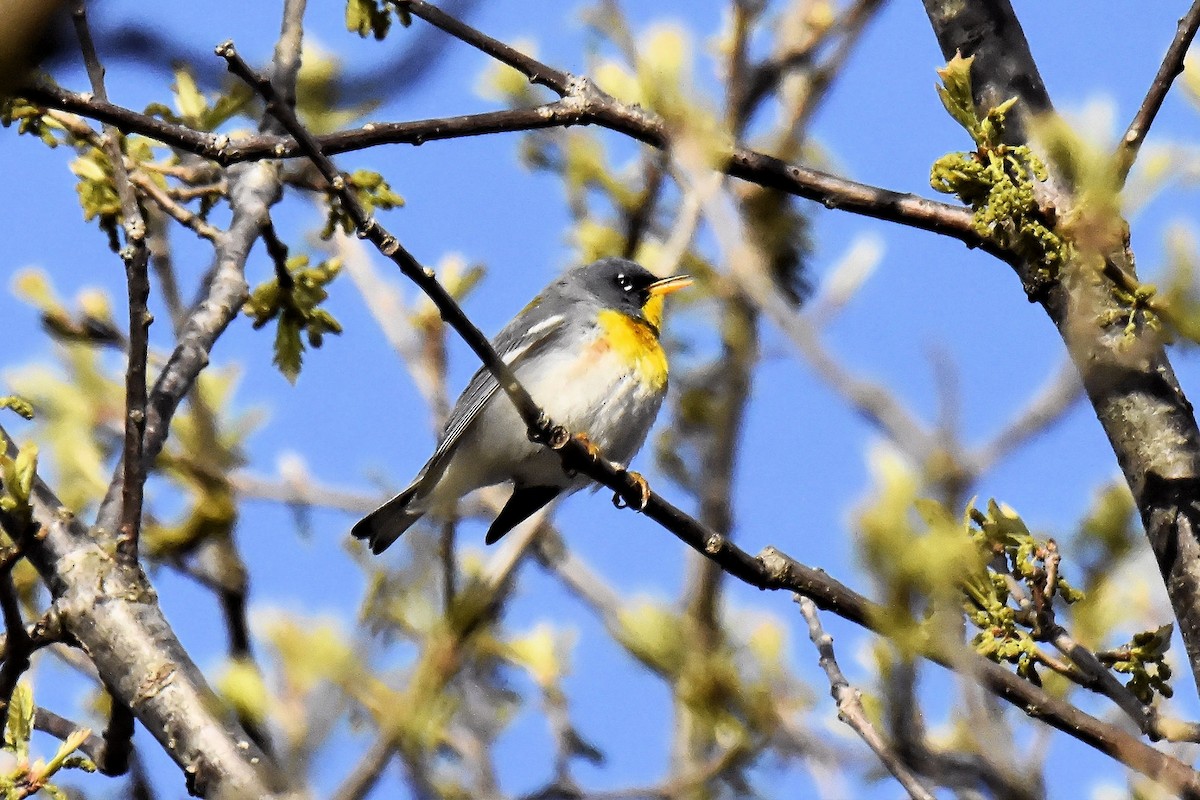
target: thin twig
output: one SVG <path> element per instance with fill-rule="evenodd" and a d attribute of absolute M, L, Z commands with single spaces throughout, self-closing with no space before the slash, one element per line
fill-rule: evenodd
<path fill-rule="evenodd" d="M 81 730 L 86 727 L 38 705 L 34 713 L 33 725 L 36 730 L 46 733 L 60 740 L 65 740 L 77 731 Z M 98 764 L 104 759 L 105 744 L 103 739 L 98 734 L 91 734 L 85 738 L 77 749 Z"/>
<path fill-rule="evenodd" d="M 321 485 L 314 479 L 308 479 L 301 483 L 285 475 L 282 480 L 270 479 L 243 472 L 236 472 L 231 479 L 231 484 L 238 496 L 247 500 L 261 500 L 288 504 L 336 509 L 359 515 L 365 514 L 379 506 L 380 498 L 375 494 L 369 494 Z"/>
<path fill-rule="evenodd" d="M 202 238 L 215 242 L 219 234 L 218 229 L 208 223 L 197 214 L 186 208 L 175 200 L 169 192 L 163 190 L 149 177 L 136 173 L 130 176 L 131 182 L 147 197 L 164 212 L 177 222 L 195 233 Z"/>
<path fill-rule="evenodd" d="M 838 665 L 833 646 L 833 638 L 822 628 L 816 607 L 810 598 L 795 594 L 795 599 L 808 625 L 809 637 L 819 652 L 819 664 L 826 674 L 830 684 L 830 693 L 837 705 L 839 719 L 853 729 L 863 740 L 914 800 L 934 800 L 934 795 L 904 763 L 896 752 L 866 716 L 859 692 L 848 681 Z"/>
<path fill-rule="evenodd" d="M 1196 0 L 1185 15 L 1179 20 L 1176 33 L 1142 103 L 1118 145 L 1116 155 L 1119 176 L 1122 184 L 1134 164 L 1141 146 L 1176 77 L 1183 72 L 1185 57 L 1193 39 L 1200 28 L 1200 0 Z"/>
<path fill-rule="evenodd" d="M 149 252 L 146 242 L 146 223 L 125 166 L 120 133 L 113 125 L 105 124 L 105 147 L 113 172 L 113 182 L 120 201 L 125 243 L 121 256 L 125 266 L 128 295 L 129 330 L 128 355 L 125 384 L 126 401 L 121 474 L 121 509 L 117 547 L 118 554 L 129 564 L 137 561 L 147 467 L 143 454 L 148 401 L 146 372 L 149 327 L 153 319 L 147 307 L 150 288 L 148 274 Z M 73 19 L 93 93 L 98 101 L 107 102 L 103 68 L 96 52 L 88 26 L 85 1 L 76 0 L 73 7 Z"/>

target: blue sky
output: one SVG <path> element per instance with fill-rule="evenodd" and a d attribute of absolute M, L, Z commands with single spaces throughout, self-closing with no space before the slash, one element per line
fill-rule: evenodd
<path fill-rule="evenodd" d="M 851 369 L 887 385 L 927 422 L 936 414 L 937 390 L 931 355 L 947 359 L 957 369 L 965 440 L 986 442 L 1051 375 L 1064 356 L 1060 340 L 1040 308 L 1029 304 L 1009 268 L 956 242 L 814 206 L 812 268 L 816 284 L 861 236 L 881 242 L 884 255 L 868 282 L 827 331 L 826 343 Z M 272 474 L 281 455 L 299 452 L 313 474 L 326 483 L 369 490 L 378 476 L 399 488 L 424 461 L 433 441 L 418 395 L 348 279 L 333 286 L 328 306 L 347 329 L 309 357 L 297 386 L 290 386 L 270 365 L 270 338 L 240 319 L 215 349 L 213 364 L 242 364 L 241 408 L 269 408 L 269 422 L 246 443 L 254 473 Z M 432 264 L 451 251 L 487 265 L 488 277 L 465 306 L 482 329 L 494 332 L 573 257 L 562 189 L 556 181 L 519 165 L 516 135 L 380 149 L 338 157 L 339 167 L 379 169 L 408 202 L 384 221 L 419 259 Z M 852 510 L 870 487 L 866 454 L 877 435 L 803 365 L 785 339 L 766 324 L 735 494 L 739 541 L 752 553 L 769 543 L 862 589 L 870 589 L 854 557 Z M 869 29 L 814 123 L 813 133 L 830 169 L 857 180 L 929 196 L 928 167 L 940 154 L 969 145 L 965 134 L 947 118 L 933 89 L 941 57 L 919 4 L 892 2 Z M 1111 141 L 1135 111 L 1186 6 L 1179 2 L 1020 3 L 1015 4 L 1053 100 L 1090 134 Z M 578 631 L 569 689 L 584 732 L 610 756 L 604 771 L 580 767 L 582 783 L 603 788 L 654 781 L 665 763 L 669 699 L 661 684 L 619 653 L 594 620 L 550 578 L 529 565 L 506 620 L 516 630 L 544 621 Z M 30 264 L 47 269 L 64 297 L 96 284 L 122 298 L 121 266 L 95 228 L 81 223 L 66 154 L 7 133 L 0 140 L 0 171 L 10 178 L 1 216 L 7 235 L 0 268 L 5 277 Z M 252 570 L 254 606 L 351 619 L 363 578 L 341 549 L 353 518 L 333 511 L 314 514 L 312 537 L 299 537 L 286 508 L 253 502 L 245 507 L 238 535 Z M 976 492 L 1011 503 L 1034 528 L 1049 534 L 1070 532 L 1100 484 L 1118 476 L 1117 466 L 1090 409 L 1080 405 L 1064 422 L 986 476 Z M 648 520 L 612 508 L 604 492 L 574 496 L 563 504 L 557 519 L 570 544 L 621 592 L 665 599 L 678 593 L 688 553 Z M 252 63 L 268 59 L 279 20 L 275 3 L 180 4 L 152 19 L 138 3 L 111 0 L 100 8 L 103 21 L 143 24 L 185 40 L 200 54 L 229 37 Z M 534 40 L 539 58 L 568 71 L 586 71 L 590 38 L 575 3 L 480 3 L 470 21 L 501 40 Z M 450 41 L 444 55 L 414 87 L 372 114 L 375 119 L 398 120 L 465 113 L 494 107 L 474 90 L 487 59 Z M 223 633 L 211 598 L 164 571 L 155 575 L 168 616 L 203 665 L 220 664 Z M 1195 187 L 1173 187 L 1152 199 L 1131 221 L 1140 270 L 1153 281 L 1170 225 L 1197 222 Z M 715 66 L 705 46 L 722 22 L 723 4 L 704 0 L 629 4 L 634 26 L 674 21 L 692 30 L 698 84 L 713 86 Z M 341 3 L 314 3 L 308 12 L 309 37 L 354 71 L 390 55 L 416 32 L 398 30 L 385 42 L 362 41 L 343 31 Z M 812 683 L 822 717 L 833 718 L 822 676 L 789 599 L 730 584 L 729 605 L 734 614 L 771 613 L 789 622 L 795 669 Z M 520 718 L 502 745 L 504 787 L 521 792 L 548 773 L 550 742 L 539 717 Z M 37 329 L 36 314 L 0 289 L 0 319 L 6 320 L 0 371 L 47 358 L 52 350 Z M 1120 772 L 1082 747 L 1056 736 L 1049 778 L 1053 797 L 1077 797 L 1079 782 L 1120 781 Z M 167 97 L 168 76 L 125 61 L 108 69 L 112 100 L 136 108 Z M 1195 135 L 1198 113 L 1177 91 L 1169 98 L 1149 140 L 1151 147 Z M 277 223 L 289 242 L 320 222 L 317 210 L 295 199 L 278 209 Z M 851 681 L 864 675 L 857 658 L 866 638 L 825 614 Z M 204 250 L 178 234 L 180 279 L 190 288 L 208 266 Z M 809 796 L 808 774 L 794 770 L 762 779 L 768 795 Z M 325 763 L 318 788 L 328 790 L 355 760 L 356 744 L 346 744 Z M 465 347 L 451 343 L 452 387 L 461 387 L 477 365 Z M 1173 357 L 1186 392 L 1200 386 L 1195 356 L 1177 351 Z M 644 455 L 635 464 L 668 496 L 690 506 Z M 269 261 L 258 247 L 248 267 L 252 285 L 270 275 Z M 928 692 L 935 709 L 954 701 L 953 690 L 938 678 Z M 82 70 L 65 66 L 54 76 L 67 87 L 84 89 Z M 160 304 L 153 342 L 169 347 L 167 317 Z M 466 526 L 459 537 L 464 546 L 481 545 L 482 529 Z M 157 755 L 152 763 L 171 797 L 170 767 Z M 899 797 L 898 786 L 887 783 L 869 790 L 872 797 Z M 604 135 L 616 152 L 636 152 L 615 134 Z M 702 310 L 682 321 L 688 329 L 706 324 Z M 1181 670 L 1180 695 L 1192 694 Z"/>

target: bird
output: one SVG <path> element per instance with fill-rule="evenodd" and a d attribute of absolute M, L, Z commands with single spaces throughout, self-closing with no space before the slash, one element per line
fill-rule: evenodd
<path fill-rule="evenodd" d="M 626 464 L 642 446 L 666 396 L 669 364 L 660 340 L 665 296 L 692 284 L 687 274 L 661 278 L 629 259 L 610 257 L 569 269 L 556 278 L 491 340 L 493 347 L 550 420 L 572 432 L 581 433 L 608 458 Z M 559 496 L 576 491 L 589 483 L 585 476 L 567 474 L 557 453 L 529 439 L 525 422 L 486 366 L 475 373 L 447 418 L 434 453 L 407 487 L 355 524 L 351 536 L 366 541 L 375 555 L 384 551 L 423 515 L 447 516 L 459 498 L 476 489 L 505 482 L 513 483 L 513 493 L 486 532 L 485 543 L 491 544 Z"/>

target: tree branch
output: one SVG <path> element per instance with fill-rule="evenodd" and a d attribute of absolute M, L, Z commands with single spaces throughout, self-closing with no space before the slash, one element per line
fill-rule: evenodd
<path fill-rule="evenodd" d="M 934 796 L 908 768 L 891 746 L 869 720 L 862 705 L 860 693 L 848 681 L 838 665 L 833 646 L 833 638 L 822 628 L 816 607 L 809 598 L 795 594 L 796 600 L 807 623 L 810 639 L 818 650 L 820 667 L 825 671 L 830 684 L 830 693 L 837 705 L 839 719 L 853 729 L 878 757 L 883 764 L 914 800 L 934 800 Z"/>
<path fill-rule="evenodd" d="M 1060 267 L 1048 284 L 1041 264 L 1010 260 L 1025 286 L 1045 285 L 1036 298 L 1058 328 L 1135 499 L 1177 619 L 1196 685 L 1200 689 L 1200 434 L 1193 411 L 1176 378 L 1157 330 L 1119 298 L 1109 278 L 1098 279 L 1096 262 L 1104 263 L 1104 275 L 1117 274 L 1137 280 L 1128 241 L 1117 241 L 1127 229 L 1119 218 L 1088 229 L 1100 243 L 1080 248 L 1081 255 Z M 971 72 L 977 107 L 987 110 L 1015 96 L 1019 100 L 1007 116 L 1003 133 L 1007 144 L 1024 144 L 1029 116 L 1053 109 L 1018 21 L 1007 0 L 923 0 L 944 56 L 974 56 Z M 1076 201 L 1065 178 L 1051 167 L 1049 180 L 1041 189 L 1060 220 L 1069 218 Z"/>
<path fill-rule="evenodd" d="M 273 771 L 263 754 L 223 715 L 221 701 L 215 696 L 163 617 L 154 592 L 141 570 L 113 557 L 65 507 L 40 478 L 35 479 L 31 502 L 35 519 L 42 527 L 41 533 L 29 541 L 26 554 L 49 586 L 64 627 L 87 652 L 115 701 L 127 704 L 149 732 L 184 771 L 190 792 L 209 797 L 287 797 L 285 777 Z M 15 444 L 0 426 L 0 441 L 10 456 L 15 455 Z"/>
<path fill-rule="evenodd" d="M 587 78 L 575 78 L 560 84 L 557 79 L 565 74 L 513 51 L 512 60 L 526 67 L 531 80 L 546 82 L 551 74 L 564 99 L 532 108 L 400 123 L 371 123 L 359 129 L 312 138 L 327 156 L 389 143 L 419 144 L 436 140 L 592 123 L 629 136 L 659 149 L 667 148 L 669 138 L 664 121 L 641 109 L 626 105 L 599 90 Z M 839 209 L 948 236 L 1007 260 L 1012 256 L 977 236 L 969 209 L 865 184 L 794 164 L 742 147 L 732 147 L 724 171 L 729 175 Z M 136 132 L 225 165 L 269 158 L 289 158 L 304 155 L 304 146 L 294 138 L 262 135 L 231 140 L 228 136 L 199 132 L 53 87 L 41 86 L 22 90 L 26 100 L 115 123 L 128 132 Z M 479 36 L 488 42 L 495 41 L 475 31 L 469 45 Z"/>
<path fill-rule="evenodd" d="M 21 677 L 30 667 L 34 644 L 25 627 L 11 572 L 13 563 L 0 570 L 0 603 L 5 631 L 5 647 L 3 661 L 0 665 L 0 720 L 7 720 L 13 693 Z"/>
<path fill-rule="evenodd" d="M 120 255 L 125 264 L 129 321 L 128 362 L 125 383 L 126 401 L 122 469 L 113 479 L 110 494 L 119 482 L 121 497 L 121 507 L 117 541 L 117 553 L 131 563 L 137 560 L 147 466 L 143 453 L 147 406 L 147 371 L 148 331 L 153 318 L 147 307 L 150 289 L 148 275 L 149 250 L 146 243 L 146 223 L 125 165 L 120 132 L 112 124 L 106 124 L 104 146 L 113 170 L 113 182 L 120 201 L 125 243 Z M 85 1 L 76 0 L 73 4 L 73 19 L 93 93 L 98 101 L 107 102 L 103 68 L 96 52 L 88 26 Z"/>
<path fill-rule="evenodd" d="M 1116 156 L 1119 174 L 1122 185 L 1136 159 L 1141 146 L 1176 77 L 1183 72 L 1185 56 L 1200 26 L 1200 0 L 1196 0 L 1185 15 L 1179 20 L 1176 33 L 1142 103 L 1117 147 Z"/>

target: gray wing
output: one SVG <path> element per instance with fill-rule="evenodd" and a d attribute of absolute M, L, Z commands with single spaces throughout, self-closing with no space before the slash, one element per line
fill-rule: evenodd
<path fill-rule="evenodd" d="M 500 387 L 495 378 L 486 367 L 481 367 L 474 375 L 459 398 L 442 433 L 438 446 L 417 480 L 421 482 L 431 479 L 436 482 L 448 463 L 449 457 L 457 447 L 463 435 L 477 418 L 482 410 Z M 551 313 L 541 310 L 541 304 L 524 310 L 492 339 L 492 344 L 505 363 L 514 368 L 522 360 L 544 347 L 561 333 L 564 327 L 565 317 L 562 313 Z"/>

